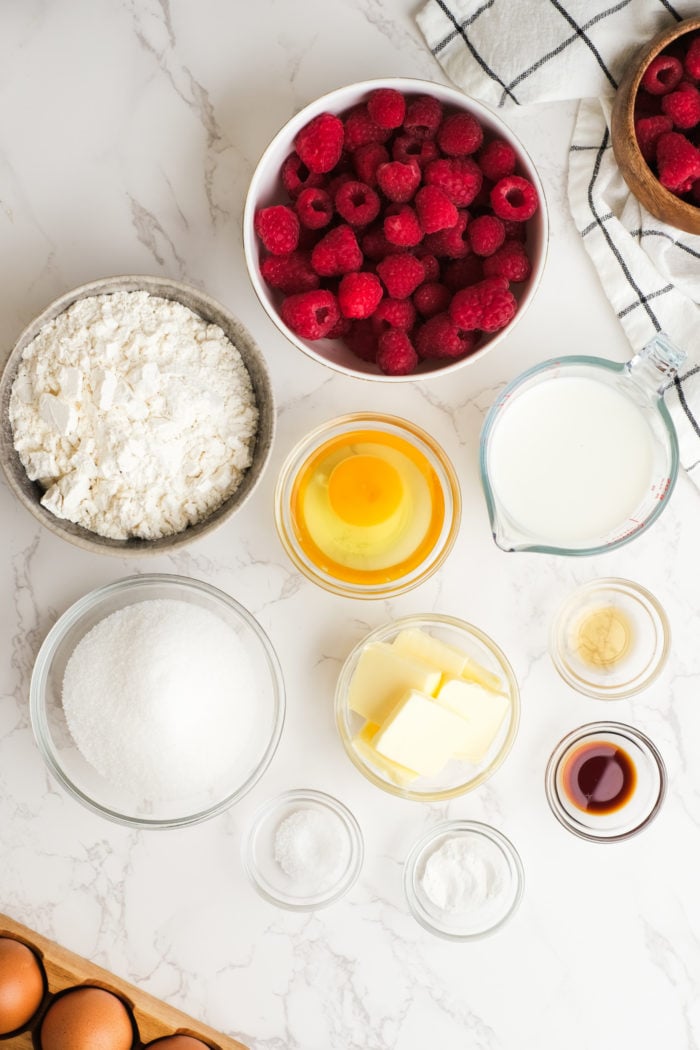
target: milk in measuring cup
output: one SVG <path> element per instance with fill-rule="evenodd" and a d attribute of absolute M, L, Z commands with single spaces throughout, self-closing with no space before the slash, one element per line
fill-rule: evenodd
<path fill-rule="evenodd" d="M 630 520 L 650 489 L 653 478 L 653 435 L 642 409 L 615 387 L 586 377 L 572 376 L 541 383 L 523 392 L 504 405 L 490 438 L 488 468 L 495 499 L 516 526 L 546 545 L 563 546 L 601 540 Z"/>

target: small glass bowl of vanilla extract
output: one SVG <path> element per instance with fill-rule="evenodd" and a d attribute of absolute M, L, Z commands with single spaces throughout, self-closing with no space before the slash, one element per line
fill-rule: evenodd
<path fill-rule="evenodd" d="M 616 722 L 597 722 L 579 727 L 561 740 L 550 757 L 545 774 L 545 790 L 550 807 L 561 824 L 577 836 L 591 841 L 610 842 L 624 840 L 644 829 L 658 813 L 666 792 L 667 776 L 663 759 L 655 745 L 645 734 L 625 724 Z"/>

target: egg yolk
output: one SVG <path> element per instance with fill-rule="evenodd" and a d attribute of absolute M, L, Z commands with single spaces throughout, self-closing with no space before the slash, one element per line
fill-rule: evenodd
<path fill-rule="evenodd" d="M 354 455 L 343 460 L 333 468 L 328 481 L 328 497 L 331 508 L 346 523 L 357 526 L 373 526 L 387 521 L 398 509 L 403 498 L 403 484 L 398 470 L 384 459 L 373 455 Z"/>

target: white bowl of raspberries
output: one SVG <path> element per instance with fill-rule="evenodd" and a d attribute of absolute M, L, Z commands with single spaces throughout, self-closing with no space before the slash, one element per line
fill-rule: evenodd
<path fill-rule="evenodd" d="M 253 287 L 270 318 L 293 344 L 317 361 L 347 375 L 391 382 L 448 373 L 483 355 L 506 336 L 533 298 L 544 268 L 549 226 L 542 186 L 533 164 L 517 138 L 491 111 L 453 89 L 420 80 L 384 78 L 339 88 L 305 107 L 282 128 L 264 152 L 252 178 L 244 211 L 244 251 Z"/>

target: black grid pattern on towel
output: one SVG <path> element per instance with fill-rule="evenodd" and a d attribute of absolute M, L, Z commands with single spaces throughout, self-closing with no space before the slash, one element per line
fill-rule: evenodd
<path fill-rule="evenodd" d="M 498 105 L 502 107 L 509 98 L 513 103 L 520 104 L 514 90 L 520 84 L 573 45 L 584 47 L 589 51 L 601 69 L 612 88 L 617 88 L 617 82 L 588 31 L 628 6 L 632 0 L 620 0 L 581 25 L 567 7 L 565 0 L 546 0 L 561 17 L 562 39 L 558 45 L 536 59 L 514 76 L 512 69 L 507 72 L 495 69 L 488 54 L 480 51 L 470 30 L 488 12 L 492 13 L 498 4 L 513 9 L 514 0 L 486 0 L 467 17 L 459 20 L 449 5 L 449 0 L 432 0 L 451 25 L 450 31 L 432 47 L 432 54 L 437 57 L 449 44 L 459 38 L 486 75 L 503 89 Z M 678 21 L 682 18 L 667 0 L 656 1 Z M 486 34 L 484 39 L 493 40 L 493 35 Z"/>

